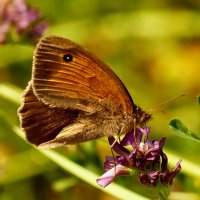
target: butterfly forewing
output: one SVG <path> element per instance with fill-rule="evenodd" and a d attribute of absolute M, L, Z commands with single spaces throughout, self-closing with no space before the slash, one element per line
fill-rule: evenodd
<path fill-rule="evenodd" d="M 70 40 L 55 36 L 49 36 L 42 39 L 37 46 L 34 57 L 33 68 L 33 86 L 34 92 L 38 98 L 46 104 L 57 107 L 77 109 L 91 113 L 94 113 L 106 108 L 109 109 L 117 107 L 113 109 L 121 109 L 122 112 L 132 113 L 133 109 L 133 103 L 127 91 L 122 83 L 116 75 L 103 63 L 86 50 Z M 72 56 L 72 60 L 68 62 L 65 59 L 66 54 Z"/>

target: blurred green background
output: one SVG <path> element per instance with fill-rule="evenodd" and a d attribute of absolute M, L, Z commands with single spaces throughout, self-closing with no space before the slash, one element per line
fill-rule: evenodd
<path fill-rule="evenodd" d="M 153 119 L 149 124 L 152 128 L 151 138 L 158 139 L 164 136 L 167 137 L 165 149 L 169 154 L 169 161 L 173 167 L 178 160 L 182 159 L 183 170 L 176 178 L 172 187 L 171 199 L 188 199 L 200 199 L 200 161 L 199 150 L 200 144 L 176 136 L 169 128 L 169 121 L 173 118 L 179 118 L 194 132 L 199 133 L 200 127 L 200 109 L 195 101 L 200 88 L 200 1 L 190 0 L 165 0 L 161 1 L 151 0 L 143 1 L 135 0 L 117 0 L 113 1 L 99 0 L 67 0 L 52 1 L 27 0 L 28 4 L 38 9 L 43 16 L 45 20 L 49 22 L 49 26 L 45 34 L 52 34 L 62 36 L 77 42 L 91 51 L 108 64 L 121 79 L 129 91 L 135 103 L 146 110 L 150 109 L 167 100 L 183 93 L 188 92 L 187 96 L 175 100 L 161 106 L 153 111 Z M 26 199 L 30 200 L 41 199 L 56 199 L 60 200 L 71 199 L 90 199 L 103 200 L 118 199 L 97 189 L 67 172 L 54 163 L 16 135 L 14 127 L 18 126 L 19 122 L 16 112 L 19 105 L 19 97 L 31 76 L 32 57 L 34 49 L 34 45 L 16 34 L 12 29 L 7 43 L 0 46 L 0 199 L 8 200 L 13 199 Z M 110 155 L 109 145 L 102 139 L 78 145 L 57 149 L 59 153 L 81 165 L 92 172 L 99 174 L 103 174 L 103 164 L 105 155 Z M 154 191 L 139 183 L 136 176 L 131 177 L 121 177 L 115 181 L 126 188 L 143 195 L 152 198 Z"/>

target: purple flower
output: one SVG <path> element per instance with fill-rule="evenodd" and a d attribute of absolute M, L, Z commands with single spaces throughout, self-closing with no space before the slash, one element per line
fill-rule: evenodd
<path fill-rule="evenodd" d="M 5 42 L 8 34 L 9 30 L 12 26 L 15 27 L 16 31 L 19 35 L 24 34 L 26 35 L 33 40 L 41 36 L 41 35 L 46 29 L 48 25 L 47 22 L 44 22 L 40 13 L 34 8 L 29 7 L 26 5 L 24 0 L 14 0 L 10 1 L 5 1 L 1 3 L 0 4 L 0 22 L 1 20 L 0 29 L 0 43 L 1 43 Z"/>
<path fill-rule="evenodd" d="M 141 173 L 140 176 L 140 182 L 143 184 L 147 185 L 151 185 L 156 186 L 159 180 L 159 174 L 156 170 L 155 173 L 153 170 L 152 172 L 146 173 Z"/>
<path fill-rule="evenodd" d="M 167 138 L 163 137 L 160 141 L 156 140 L 151 141 L 149 138 L 150 130 L 150 126 L 145 128 L 136 128 L 135 133 L 133 128 L 129 133 L 128 132 L 120 142 L 117 142 L 114 137 L 108 138 L 110 144 L 113 150 L 118 154 L 115 158 L 111 156 L 106 156 L 106 160 L 104 164 L 104 168 L 107 172 L 97 179 L 97 183 L 101 186 L 104 187 L 114 181 L 115 177 L 122 175 L 130 175 L 133 169 L 139 171 L 140 175 L 140 183 L 147 185 L 156 186 L 160 181 L 164 185 L 172 184 L 173 180 L 178 172 L 180 171 L 181 167 L 180 165 L 181 161 L 178 162 L 174 169 L 171 172 L 168 167 L 168 160 L 167 156 L 162 149 Z M 133 150 L 128 150 L 126 146 L 131 146 Z"/>
<path fill-rule="evenodd" d="M 101 187 L 105 187 L 114 181 L 114 180 L 117 176 L 121 176 L 130 175 L 132 172 L 132 170 L 122 165 L 118 165 L 114 167 L 109 170 L 104 174 L 96 180 L 99 186 L 100 185 Z"/>
<path fill-rule="evenodd" d="M 181 160 L 180 160 L 173 169 L 171 172 L 169 169 L 168 169 L 164 171 L 164 172 L 160 174 L 161 180 L 161 182 L 165 184 L 169 184 L 171 185 L 173 181 L 173 180 L 175 177 L 178 172 L 179 174 L 179 172 L 181 169 Z"/>

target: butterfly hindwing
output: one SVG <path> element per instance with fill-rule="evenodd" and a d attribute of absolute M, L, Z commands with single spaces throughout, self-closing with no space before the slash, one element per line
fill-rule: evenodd
<path fill-rule="evenodd" d="M 78 116 L 78 111 L 62 110 L 64 109 L 56 108 L 51 108 L 47 105 L 46 105 L 37 99 L 33 92 L 32 88 L 32 84 L 30 81 L 24 93 L 22 100 L 22 104 L 18 111 L 18 113 L 20 117 L 21 126 L 25 132 L 26 133 L 26 137 L 28 141 L 36 145 L 38 145 L 47 141 L 51 140 L 56 137 L 63 128 L 68 125 L 74 122 Z"/>

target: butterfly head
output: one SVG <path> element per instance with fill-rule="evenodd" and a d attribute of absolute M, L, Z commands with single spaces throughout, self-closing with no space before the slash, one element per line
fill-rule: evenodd
<path fill-rule="evenodd" d="M 134 114 L 134 119 L 136 120 L 136 124 L 142 127 L 144 127 L 148 121 L 152 118 L 152 115 L 147 112 L 143 111 L 140 107 L 136 107 L 136 110 Z"/>

